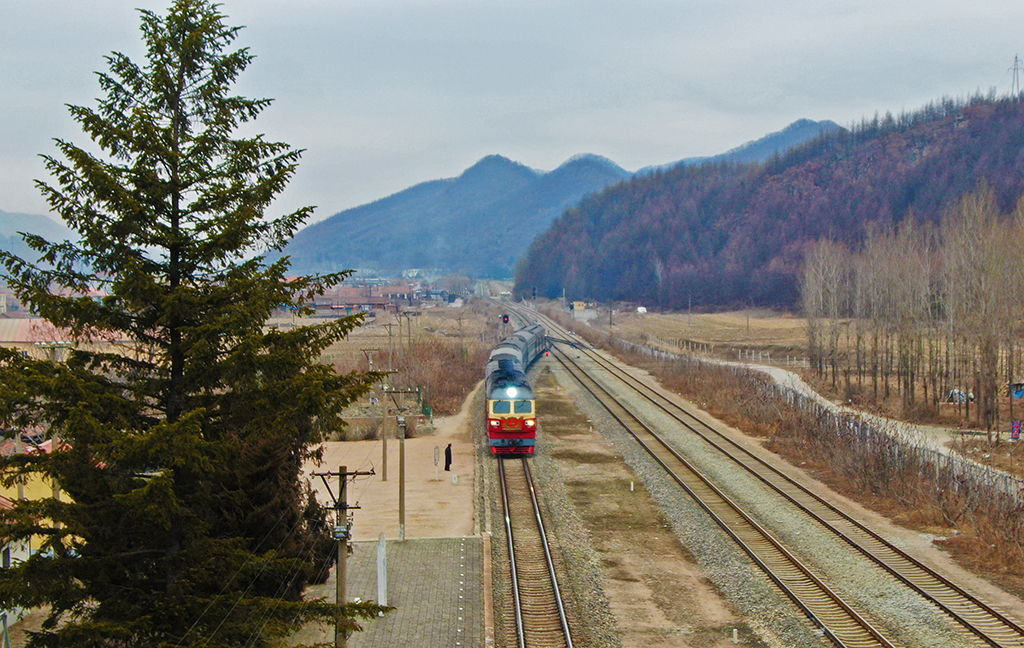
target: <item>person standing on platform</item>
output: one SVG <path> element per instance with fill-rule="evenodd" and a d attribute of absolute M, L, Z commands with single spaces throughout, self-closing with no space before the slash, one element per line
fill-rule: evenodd
<path fill-rule="evenodd" d="M 444 471 L 450 471 L 450 467 L 452 462 L 452 452 L 451 443 L 449 443 L 445 450 L 445 466 Z"/>

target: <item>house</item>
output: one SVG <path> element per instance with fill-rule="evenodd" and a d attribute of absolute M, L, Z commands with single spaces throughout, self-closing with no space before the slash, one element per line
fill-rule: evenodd
<path fill-rule="evenodd" d="M 13 510 L 15 499 L 32 499 L 53 496 L 55 491 L 52 483 L 40 478 L 34 478 L 23 484 L 19 484 L 9 487 L 0 487 L 0 510 Z M 31 452 L 42 452 L 49 453 L 52 449 L 52 440 L 37 442 L 37 436 L 24 434 L 16 434 L 11 438 L 6 438 L 0 441 L 0 454 L 6 457 L 14 453 Z M 14 565 L 27 559 L 40 548 L 41 540 L 33 539 L 0 544 L 0 567 L 7 569 Z M 0 611 L 0 628 L 6 638 L 9 626 L 19 621 L 24 616 L 25 610 L 15 608 Z M 57 497 L 62 496 L 58 490 Z"/>
<path fill-rule="evenodd" d="M 421 298 L 425 290 L 412 284 L 394 284 L 396 285 L 383 286 L 378 289 L 380 294 L 390 299 L 392 302 L 400 300 L 405 302 L 410 305 L 413 301 Z"/>
<path fill-rule="evenodd" d="M 375 295 L 376 289 L 372 286 L 338 286 L 313 299 L 317 316 L 336 317 L 359 312 L 371 312 L 381 310 L 388 310 L 392 301 L 379 293 Z"/>

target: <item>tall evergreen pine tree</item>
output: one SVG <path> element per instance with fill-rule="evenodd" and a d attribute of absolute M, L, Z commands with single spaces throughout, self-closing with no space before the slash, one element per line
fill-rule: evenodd
<path fill-rule="evenodd" d="M 141 28 L 147 51 L 144 67 L 117 53 L 108 56 L 109 72 L 97 75 L 104 95 L 94 108 L 71 106 L 70 111 L 102 154 L 59 140 L 60 157 L 44 157 L 55 184 L 38 183 L 51 206 L 78 235 L 78 241 L 57 243 L 25 236 L 40 258 L 34 263 L 3 253 L 4 278 L 22 301 L 78 342 L 63 364 L 0 350 L 0 418 L 11 429 L 42 430 L 55 439 L 53 451 L 14 455 L 2 463 L 4 484 L 39 476 L 59 485 L 64 496 L 19 502 L 0 517 L 0 536 L 12 540 L 34 538 L 42 549 L 25 562 L 0 572 L 0 608 L 50 606 L 49 618 L 31 646 L 263 646 L 310 619 L 333 620 L 338 613 L 348 622 L 377 613 L 377 606 L 302 602 L 301 593 L 309 582 L 325 578 L 334 550 L 325 513 L 299 475 L 321 434 L 340 428 L 339 410 L 370 387 L 374 374 L 339 375 L 318 361 L 321 351 L 360 324 L 357 316 L 283 331 L 264 327 L 274 309 L 299 308 L 345 277 L 345 273 L 288 279 L 286 260 L 268 265 L 255 253 L 280 249 L 312 211 L 309 207 L 275 219 L 263 215 L 294 173 L 301 151 L 259 137 L 234 137 L 241 123 L 255 119 L 271 102 L 230 95 L 231 85 L 253 58 L 246 49 L 228 50 L 238 33 L 208 0 L 176 0 L 165 16 L 142 10 Z"/>

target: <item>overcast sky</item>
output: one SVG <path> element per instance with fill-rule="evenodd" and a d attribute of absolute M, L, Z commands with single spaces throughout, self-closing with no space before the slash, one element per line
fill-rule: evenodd
<path fill-rule="evenodd" d="M 456 176 L 484 155 L 497 153 L 544 171 L 581 152 L 604 155 L 629 170 L 688 157 L 716 154 L 785 127 L 797 118 L 830 119 L 844 126 L 879 112 L 913 110 L 944 96 L 962 97 L 979 90 L 1009 93 L 1015 54 L 1024 54 L 1024 2 L 995 0 L 800 0 L 796 1 L 586 0 L 224 0 L 229 24 L 246 26 L 238 42 L 257 56 L 237 87 L 243 94 L 276 99 L 256 124 L 269 137 L 307 150 L 294 182 L 274 207 L 277 212 L 317 204 L 315 221 L 430 179 Z M 168 0 L 0 0 L 0 211 L 39 213 L 48 211 L 32 180 L 46 177 L 39 153 L 54 153 L 53 137 L 85 144 L 87 139 L 70 119 L 64 104 L 92 105 L 99 92 L 93 71 L 105 70 L 104 54 L 118 50 L 142 62 L 136 7 L 164 11 Z"/>

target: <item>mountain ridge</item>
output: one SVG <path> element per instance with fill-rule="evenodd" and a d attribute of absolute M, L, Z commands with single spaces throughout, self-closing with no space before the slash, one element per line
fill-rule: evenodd
<path fill-rule="evenodd" d="M 660 167 L 648 167 L 632 174 L 606 157 L 590 153 L 576 154 L 551 171 L 536 170 L 497 154 L 485 156 L 455 177 L 423 182 L 378 200 L 337 213 L 298 232 L 282 253 L 290 256 L 296 272 L 324 272 L 355 268 L 386 274 L 414 268 L 464 273 L 487 278 L 504 278 L 512 275 L 513 267 L 535 237 L 545 230 L 561 213 L 589 195 L 642 174 L 676 166 L 723 161 L 765 161 L 798 143 L 840 128 L 832 121 L 815 122 L 804 118 L 782 130 L 713 157 L 692 158 Z"/>
<path fill-rule="evenodd" d="M 639 169 L 634 175 L 642 175 L 671 169 L 680 166 L 696 166 L 701 164 L 721 162 L 746 163 L 766 162 L 774 156 L 819 136 L 842 130 L 841 126 L 830 120 L 813 121 L 804 117 L 793 122 L 782 129 L 745 143 L 718 155 L 687 158 L 661 165 L 654 165 Z"/>
<path fill-rule="evenodd" d="M 912 113 L 863 121 L 859 126 L 822 135 L 760 165 L 678 165 L 668 170 L 640 175 L 585 200 L 561 216 L 535 240 L 518 264 L 514 293 L 529 296 L 535 288 L 543 296 L 599 301 L 626 300 L 666 309 L 762 306 L 790 309 L 799 305 L 799 275 L 805 249 L 822 238 L 856 248 L 873 227 L 895 227 L 912 214 L 915 222 L 935 224 L 966 195 L 984 185 L 990 187 L 1002 213 L 1012 213 L 1024 193 L 1024 102 L 978 96 L 963 101 L 943 100 Z"/>
<path fill-rule="evenodd" d="M 38 258 L 38 253 L 28 246 L 18 232 L 25 232 L 38 235 L 52 242 L 72 239 L 74 233 L 67 227 L 43 215 L 7 212 L 0 210 L 0 250 L 6 251 L 26 260 L 35 262 Z"/>
<path fill-rule="evenodd" d="M 632 175 L 606 158 L 589 154 L 574 156 L 551 172 L 538 171 L 494 153 L 479 160 L 456 177 L 427 181 L 371 203 L 340 212 L 299 231 L 282 253 L 290 256 L 295 272 L 328 271 L 355 268 L 391 273 L 411 268 L 424 268 L 496 277 L 511 276 L 513 264 L 532 238 L 546 227 L 565 207 L 587 194 Z"/>
<path fill-rule="evenodd" d="M 483 278 L 507 278 L 532 241 L 560 215 L 582 199 L 645 172 L 631 173 L 606 157 L 588 152 L 571 156 L 551 171 L 537 170 L 498 154 L 484 156 L 457 176 L 425 181 L 371 202 L 338 212 L 299 230 L 283 251 L 266 255 L 272 261 L 286 255 L 291 257 L 292 269 L 296 274 L 359 269 L 386 275 L 417 268 L 446 273 L 464 273 Z M 705 163 L 742 155 L 766 159 L 791 145 L 792 138 L 809 138 L 832 122 L 797 121 L 785 129 L 710 158 L 690 158 L 671 165 Z M 0 240 L 0 246 L 18 246 L 18 241 Z M 21 242 L 18 254 L 29 258 L 28 251 Z M 790 139 L 780 139 L 785 133 Z"/>

